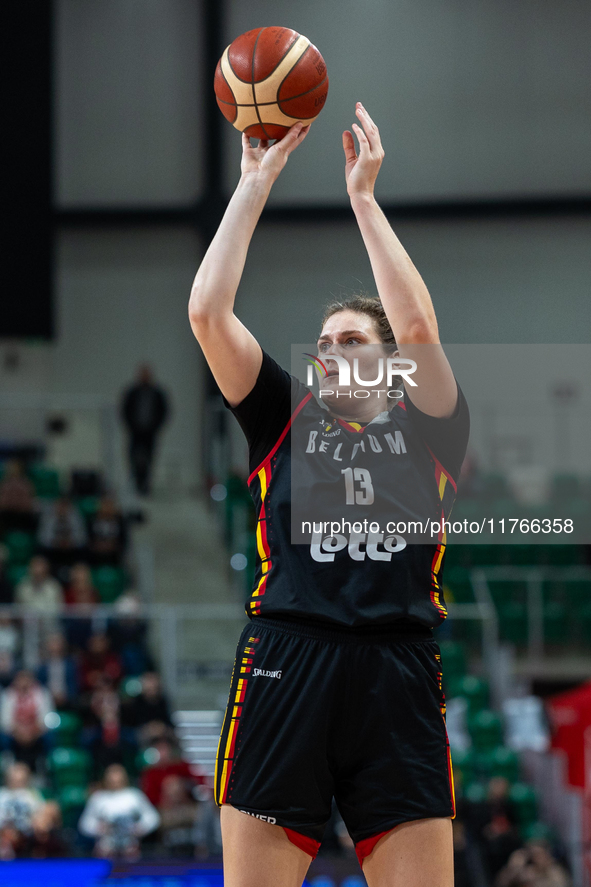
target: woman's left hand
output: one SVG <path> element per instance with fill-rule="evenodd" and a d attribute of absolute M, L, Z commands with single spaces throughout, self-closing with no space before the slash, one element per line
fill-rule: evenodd
<path fill-rule="evenodd" d="M 357 101 L 356 108 L 356 114 L 361 123 L 361 127 L 357 124 L 351 125 L 359 142 L 359 156 L 356 152 L 353 135 L 349 130 L 343 133 L 343 146 L 346 160 L 345 169 L 345 175 L 349 197 L 360 194 L 366 194 L 373 195 L 374 186 L 384 155 L 378 128 L 373 121 L 361 103 Z"/>

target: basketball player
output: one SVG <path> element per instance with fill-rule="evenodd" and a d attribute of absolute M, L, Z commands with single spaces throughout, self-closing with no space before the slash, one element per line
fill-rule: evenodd
<path fill-rule="evenodd" d="M 363 536 L 347 545 L 329 537 L 314 546 L 290 544 L 291 460 L 296 427 L 314 431 L 327 445 L 310 450 L 310 463 L 336 484 L 342 483 L 342 468 L 362 440 L 399 440 L 398 450 L 384 451 L 378 487 L 394 502 L 400 485 L 414 484 L 426 500 L 448 513 L 466 447 L 469 424 L 467 406 L 439 342 L 435 314 L 428 290 L 374 199 L 374 184 L 384 156 L 378 129 L 361 103 L 356 103 L 358 155 L 352 132 L 343 133 L 347 190 L 371 263 L 380 300 L 358 297 L 328 308 L 318 342 L 319 354 L 335 383 L 333 357 L 396 344 L 401 357 L 416 360 L 415 386 L 406 386 L 403 400 L 385 408 L 383 399 L 328 398 L 326 411 L 305 387 L 268 356 L 232 311 L 251 237 L 275 179 L 310 128 L 296 123 L 279 143 L 260 142 L 256 148 L 243 136 L 242 177 L 197 274 L 188 307 L 192 328 L 224 397 L 248 437 L 251 472 L 249 484 L 258 515 L 256 584 L 246 610 L 250 619 L 240 639 L 217 760 L 215 796 L 221 807 L 226 887 L 299 887 L 318 848 L 334 797 L 348 829 L 369 887 L 453 887 L 452 819 L 455 812 L 439 653 L 432 631 L 446 616 L 441 591 L 442 539 L 419 545 L 400 545 Z M 328 452 L 335 431 L 343 448 Z"/>

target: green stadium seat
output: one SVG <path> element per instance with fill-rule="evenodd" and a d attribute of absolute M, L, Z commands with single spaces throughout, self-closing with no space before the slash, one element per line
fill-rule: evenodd
<path fill-rule="evenodd" d="M 526 604 L 518 601 L 511 601 L 498 606 L 499 626 L 499 633 L 502 640 L 511 642 L 517 645 L 523 645 L 527 642 L 528 636 L 528 625 Z"/>
<path fill-rule="evenodd" d="M 441 655 L 441 661 L 442 671 L 447 681 L 462 678 L 466 672 L 466 659 L 464 649 L 461 644 L 448 640 L 442 640 L 439 644 Z"/>
<path fill-rule="evenodd" d="M 502 473 L 492 472 L 483 477 L 483 486 L 482 495 L 488 499 L 496 499 L 509 496 L 510 492 L 507 479 Z"/>
<path fill-rule="evenodd" d="M 519 780 L 520 770 L 519 757 L 515 752 L 506 746 L 501 745 L 490 751 L 490 773 L 491 777 L 501 776 L 513 784 Z"/>
<path fill-rule="evenodd" d="M 33 554 L 36 546 L 35 537 L 32 535 L 21 531 L 15 530 L 6 534 L 3 541 L 8 551 L 8 564 L 27 565 Z"/>
<path fill-rule="evenodd" d="M 577 607 L 584 606 L 591 603 L 591 580 L 563 582 L 563 599 L 567 604 L 570 609 L 576 609 Z"/>
<path fill-rule="evenodd" d="M 85 806 L 87 798 L 87 787 L 84 785 L 68 785 L 61 789 L 58 794 L 57 798 L 62 814 L 63 825 L 67 828 L 76 828 L 79 819 Z"/>
<path fill-rule="evenodd" d="M 524 582 L 508 580 L 506 581 L 489 580 L 488 585 L 493 601 L 497 607 L 515 601 L 523 603 L 526 599 L 526 586 Z"/>
<path fill-rule="evenodd" d="M 481 544 L 472 546 L 472 566 L 497 566 L 501 561 L 501 546 L 493 544 Z"/>
<path fill-rule="evenodd" d="M 25 578 L 28 572 L 28 565 L 17 564 L 13 564 L 8 566 L 6 571 L 7 577 L 12 586 L 14 587 L 24 578 Z"/>
<path fill-rule="evenodd" d="M 576 628 L 578 629 L 578 635 L 585 649 L 591 648 L 591 603 L 579 607 L 574 614 Z"/>
<path fill-rule="evenodd" d="M 473 675 L 468 674 L 461 678 L 456 680 L 450 681 L 448 688 L 450 698 L 458 696 L 462 696 L 467 700 L 469 713 L 473 714 L 485 708 L 488 704 L 489 692 L 488 684 L 484 681 Z"/>
<path fill-rule="evenodd" d="M 95 516 L 98 509 L 100 500 L 99 497 L 93 496 L 87 496 L 76 499 L 76 505 L 83 516 L 87 520 Z"/>
<path fill-rule="evenodd" d="M 131 677 L 124 678 L 119 687 L 119 694 L 125 701 L 139 696 L 142 690 L 142 684 L 140 679 L 136 676 L 129 676 Z"/>
<path fill-rule="evenodd" d="M 68 748 L 75 748 L 78 743 L 82 722 L 80 717 L 76 713 L 65 711 L 57 712 L 57 717 L 59 720 L 54 727 L 52 727 L 50 733 L 55 747 Z"/>
<path fill-rule="evenodd" d="M 582 546 L 578 545 L 571 545 L 554 544 L 545 546 L 545 561 L 548 565 L 555 566 L 566 566 L 579 565 L 583 563 L 584 555 L 584 550 Z"/>
<path fill-rule="evenodd" d="M 100 599 L 102 603 L 107 604 L 114 602 L 123 592 L 127 584 L 124 570 L 118 567 L 103 565 L 92 570 L 93 582 L 99 594 Z"/>
<path fill-rule="evenodd" d="M 452 767 L 453 773 L 456 779 L 459 773 L 462 786 L 467 786 L 474 780 L 476 773 L 476 765 L 474 753 L 471 749 L 454 749 L 451 754 L 452 760 Z"/>
<path fill-rule="evenodd" d="M 577 497 L 581 491 L 581 484 L 577 475 L 568 473 L 562 473 L 554 476 L 552 483 L 551 495 L 554 500 L 563 500 Z"/>
<path fill-rule="evenodd" d="M 72 785 L 81 785 L 86 786 L 89 780 L 92 761 L 89 753 L 82 749 L 57 747 L 52 750 L 47 757 L 47 766 L 55 786 L 59 790 Z"/>
<path fill-rule="evenodd" d="M 535 791 L 531 785 L 519 782 L 510 787 L 509 798 L 514 808 L 519 825 L 523 829 L 527 828 L 537 821 L 537 800 Z"/>
<path fill-rule="evenodd" d="M 35 489 L 36 495 L 41 498 L 55 498 L 59 496 L 61 492 L 60 487 L 60 480 L 58 471 L 52 468 L 42 465 L 35 465 L 30 468 L 28 473 Z"/>
<path fill-rule="evenodd" d="M 544 840 L 549 842 L 552 844 L 556 844 L 557 838 L 556 832 L 549 826 L 545 823 L 540 821 L 536 821 L 521 829 L 522 836 L 524 841 L 535 841 Z"/>
<path fill-rule="evenodd" d="M 471 564 L 471 560 L 472 546 L 460 544 L 447 544 L 445 552 L 445 568 L 446 572 L 453 567 L 469 567 Z"/>
<path fill-rule="evenodd" d="M 501 719 L 495 712 L 487 709 L 483 709 L 472 714 L 468 718 L 468 730 L 472 739 L 473 746 L 476 751 L 481 752 L 491 751 L 503 743 L 503 733 Z"/>
<path fill-rule="evenodd" d="M 472 804 L 481 804 L 487 801 L 488 789 L 486 782 L 474 781 L 466 786 L 463 791 L 463 796 L 466 801 Z"/>
<path fill-rule="evenodd" d="M 160 755 L 157 749 L 153 747 L 149 747 L 137 753 L 135 760 L 135 772 L 140 773 L 145 769 L 158 763 Z"/>
<path fill-rule="evenodd" d="M 506 521 L 516 516 L 516 507 L 514 499 L 510 497 L 504 496 L 494 500 L 487 506 L 486 518 L 491 517 L 497 520 L 504 518 Z"/>
<path fill-rule="evenodd" d="M 519 544 L 507 545 L 509 564 L 517 566 L 525 566 L 537 564 L 539 561 L 541 547 L 536 545 Z"/>
<path fill-rule="evenodd" d="M 567 609 L 565 605 L 558 601 L 549 601 L 544 604 L 543 611 L 544 640 L 550 644 L 566 644 L 570 639 L 569 623 Z"/>
<path fill-rule="evenodd" d="M 469 570 L 464 567 L 453 567 L 448 570 L 446 565 L 444 577 L 446 587 L 450 588 L 455 602 L 474 602 L 474 596 L 469 576 Z"/>

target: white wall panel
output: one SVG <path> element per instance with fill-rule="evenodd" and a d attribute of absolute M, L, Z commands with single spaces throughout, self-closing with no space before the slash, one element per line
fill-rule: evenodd
<path fill-rule="evenodd" d="M 160 479 L 177 473 L 184 484 L 194 483 L 198 477 L 200 445 L 200 411 L 203 367 L 200 350 L 190 330 L 187 308 L 192 281 L 200 260 L 200 247 L 196 237 L 186 229 L 155 228 L 150 230 L 118 229 L 106 232 L 66 232 L 60 236 L 58 252 L 57 342 L 53 348 L 52 391 L 100 395 L 112 402 L 117 402 L 123 388 L 134 378 L 139 362 L 150 362 L 158 381 L 171 393 L 172 416 L 162 435 L 158 462 Z"/>
<path fill-rule="evenodd" d="M 197 197 L 202 187 L 200 125 L 203 103 L 201 25 L 201 3 L 197 0 L 57 0 L 56 11 L 55 59 L 56 63 L 55 103 L 56 107 L 56 195 L 61 206 L 110 205 L 184 205 Z"/>
<path fill-rule="evenodd" d="M 588 247 L 591 237 L 591 220 L 572 218 L 549 220 L 523 220 L 412 222 L 396 224 L 395 229 L 426 282 L 435 303 L 442 343 L 591 343 L 591 255 Z M 237 301 L 237 314 L 275 358 L 289 366 L 291 344 L 313 342 L 319 330 L 323 306 L 334 296 L 362 289 L 376 295 L 371 269 L 355 222 L 329 225 L 261 225 L 255 233 Z"/>
<path fill-rule="evenodd" d="M 387 156 L 378 181 L 378 195 L 385 200 L 423 200 L 589 193 L 591 182 L 591 5 L 585 0 L 565 0 L 561 3 L 533 0 L 371 0 L 361 3 L 350 0 L 301 0 L 296 4 L 283 0 L 251 0 L 247 3 L 231 0 L 226 42 L 247 30 L 265 25 L 282 25 L 301 31 L 317 45 L 327 61 L 330 85 L 326 106 L 301 149 L 292 158 L 273 189 L 272 203 L 313 203 L 346 201 L 340 133 L 354 121 L 354 103 L 361 99 L 379 125 Z M 228 187 L 233 187 L 239 175 L 240 137 L 227 123 L 230 138 Z"/>

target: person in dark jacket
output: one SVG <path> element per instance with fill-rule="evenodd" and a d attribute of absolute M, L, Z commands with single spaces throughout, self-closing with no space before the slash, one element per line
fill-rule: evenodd
<path fill-rule="evenodd" d="M 79 683 L 76 663 L 73 657 L 68 654 L 65 636 L 58 633 L 48 636 L 46 643 L 45 659 L 37 670 L 36 675 L 39 682 L 49 690 L 57 707 L 61 709 L 71 708 L 75 706 L 79 692 Z"/>
<path fill-rule="evenodd" d="M 149 495 L 154 452 L 157 435 L 168 416 L 168 401 L 164 392 L 154 382 L 152 371 L 147 364 L 139 367 L 137 382 L 125 391 L 122 403 L 122 417 L 128 431 L 129 439 L 129 455 L 131 471 L 138 492 L 143 495 Z"/>

